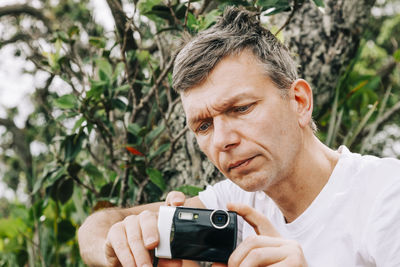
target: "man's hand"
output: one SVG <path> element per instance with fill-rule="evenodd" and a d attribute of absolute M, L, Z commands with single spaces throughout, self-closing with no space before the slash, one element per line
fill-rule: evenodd
<path fill-rule="evenodd" d="M 108 233 L 105 248 L 105 253 L 109 266 L 138 267 L 152 267 L 152 258 L 149 252 L 152 250 L 158 245 L 159 239 L 157 224 L 157 213 L 145 210 L 138 215 L 132 215 L 128 216 L 122 221 L 114 224 L 110 229 Z M 172 192 L 168 194 L 166 201 L 166 205 L 173 206 L 183 205 L 185 201 L 185 197 L 183 193 L 179 192 Z M 183 261 L 175 260 L 166 260 L 160 259 L 159 266 L 181 266 Z"/>
<path fill-rule="evenodd" d="M 267 218 L 249 206 L 241 204 L 228 204 L 227 208 L 232 211 L 236 212 L 246 220 L 255 229 L 257 236 L 246 238 L 235 250 L 230 257 L 228 264 L 229 267 L 243 266 L 272 266 L 276 267 L 283 266 L 289 267 L 287 266 L 305 267 L 307 264 L 300 246 L 296 241 L 289 240 L 281 238 L 278 232 L 274 228 Z M 221 266 L 220 264 L 216 265 L 213 266 Z"/>

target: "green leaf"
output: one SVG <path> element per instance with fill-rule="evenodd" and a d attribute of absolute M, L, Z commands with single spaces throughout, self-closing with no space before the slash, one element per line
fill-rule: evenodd
<path fill-rule="evenodd" d="M 62 109 L 70 109 L 75 108 L 78 104 L 78 102 L 77 98 L 73 95 L 71 94 L 67 94 L 69 95 L 64 95 L 59 98 L 54 100 L 54 105 Z"/>
<path fill-rule="evenodd" d="M 75 132 L 77 128 L 78 129 L 82 125 L 85 120 L 86 122 L 86 118 L 84 117 L 79 118 L 77 121 L 76 121 L 72 130 L 72 132 Z"/>
<path fill-rule="evenodd" d="M 155 152 L 150 154 L 149 157 L 150 160 L 157 156 L 162 154 L 167 151 L 168 151 L 171 145 L 170 143 L 165 143 L 167 144 L 164 144 L 159 147 L 158 148 Z"/>
<path fill-rule="evenodd" d="M 82 166 L 76 162 L 72 162 L 68 165 L 67 170 L 68 173 L 71 177 L 76 178 L 77 178 L 78 174 L 82 168 Z"/>
<path fill-rule="evenodd" d="M 147 65 L 150 60 L 150 52 L 146 50 L 142 50 L 138 53 L 137 57 L 139 61 L 139 62 L 144 63 Z"/>
<path fill-rule="evenodd" d="M 62 40 L 63 42 L 68 43 L 69 41 L 69 37 L 66 32 L 62 31 L 58 31 L 57 34 L 58 38 Z"/>
<path fill-rule="evenodd" d="M 119 99 L 112 99 L 112 102 L 111 100 L 113 108 L 120 109 L 118 110 L 125 111 L 126 109 L 126 104 L 122 101 Z"/>
<path fill-rule="evenodd" d="M 394 57 L 395 61 L 399 62 L 400 64 L 400 49 L 397 49 L 394 54 Z"/>
<path fill-rule="evenodd" d="M 271 8 L 276 6 L 279 1 L 280 0 L 257 0 L 256 4 L 259 6 L 267 8 Z"/>
<path fill-rule="evenodd" d="M 324 2 L 323 0 L 313 0 L 314 3 L 319 7 L 325 7 Z"/>
<path fill-rule="evenodd" d="M 68 174 L 65 166 L 61 166 L 49 176 L 46 177 L 47 181 L 47 185 L 48 184 L 52 185 L 54 183 L 64 175 Z"/>
<path fill-rule="evenodd" d="M 70 38 L 74 37 L 74 36 L 79 34 L 79 31 L 80 33 L 79 27 L 78 27 L 74 25 L 72 26 L 68 29 L 68 34 Z"/>
<path fill-rule="evenodd" d="M 215 9 L 208 13 L 207 13 L 202 24 L 201 25 L 199 30 L 203 30 L 208 28 L 217 21 L 218 17 L 222 14 L 221 13 L 218 9 Z"/>
<path fill-rule="evenodd" d="M 72 196 L 74 188 L 74 182 L 72 178 L 65 178 L 67 179 L 62 179 L 57 188 L 57 199 L 63 204 L 65 204 Z"/>
<path fill-rule="evenodd" d="M 25 232 L 26 225 L 24 223 L 21 218 L 8 218 L 4 219 L 0 219 L 0 236 L 2 239 L 7 237 L 12 239 L 14 238 L 21 233 Z"/>
<path fill-rule="evenodd" d="M 129 132 L 135 136 L 140 137 L 141 137 L 145 136 L 147 132 L 147 128 L 143 126 L 144 127 L 140 127 L 138 124 L 134 123 L 130 123 L 127 128 L 128 132 Z"/>
<path fill-rule="evenodd" d="M 91 88 L 86 94 L 87 98 L 93 97 L 97 99 L 98 98 L 99 98 L 102 93 L 106 90 L 109 84 L 109 82 L 107 81 L 97 81 L 91 80 Z"/>
<path fill-rule="evenodd" d="M 187 27 L 192 30 L 196 30 L 197 32 L 198 28 L 198 23 L 195 16 L 190 12 L 188 13 L 187 26 Z"/>
<path fill-rule="evenodd" d="M 105 38 L 101 37 L 97 37 L 91 36 L 89 38 L 89 44 L 91 44 L 91 45 L 101 49 L 104 48 L 105 48 L 106 42 Z"/>
<path fill-rule="evenodd" d="M 116 66 L 114 70 L 113 79 L 114 81 L 125 69 L 125 64 L 121 62 L 119 62 Z"/>
<path fill-rule="evenodd" d="M 75 237 L 76 228 L 75 227 L 71 222 L 70 220 L 62 220 L 57 224 L 58 228 L 58 233 L 57 238 L 58 242 L 63 243 L 64 243 Z"/>
<path fill-rule="evenodd" d="M 150 131 L 150 133 L 146 136 L 145 140 L 146 144 L 151 144 L 155 138 L 156 139 L 165 129 L 165 127 L 166 126 L 162 125 L 160 126 L 159 126 Z"/>
<path fill-rule="evenodd" d="M 163 191 L 166 189 L 166 185 L 163 177 L 161 173 L 161 172 L 156 169 L 152 168 L 148 168 L 147 170 L 146 168 L 146 172 L 149 176 L 151 182 L 153 183 Z"/>
<path fill-rule="evenodd" d="M 138 7 L 139 11 L 143 14 L 150 11 L 153 7 L 154 6 L 159 4 L 163 1 L 161 0 L 140 0 L 137 5 L 138 5 Z"/>
<path fill-rule="evenodd" d="M 101 171 L 99 171 L 99 170 L 96 166 L 89 162 L 85 166 L 84 164 L 83 169 L 88 175 L 91 179 L 95 178 L 96 179 L 103 179 L 103 175 Z"/>
<path fill-rule="evenodd" d="M 124 92 L 129 91 L 130 87 L 130 86 L 126 84 L 127 85 L 123 85 L 114 89 L 116 92 Z"/>
<path fill-rule="evenodd" d="M 179 191 L 185 194 L 186 195 L 193 196 L 197 196 L 199 192 L 203 191 L 203 189 L 195 186 L 188 185 L 184 185 L 174 189 L 177 191 Z"/>
<path fill-rule="evenodd" d="M 99 196 L 105 198 L 117 197 L 119 192 L 118 188 L 119 187 L 115 185 L 114 182 L 110 182 L 108 183 L 103 185 L 100 190 Z"/>
<path fill-rule="evenodd" d="M 109 80 L 112 76 L 113 70 L 111 65 L 108 60 L 107 60 L 103 58 L 100 58 L 95 60 L 97 66 L 99 70 L 99 75 L 102 79 L 100 80 Z"/>
<path fill-rule="evenodd" d="M 139 132 L 140 132 L 141 128 L 138 124 L 134 123 L 130 123 L 127 128 L 128 132 L 129 132 L 134 135 L 137 136 L 138 136 Z"/>
<path fill-rule="evenodd" d="M 84 133 L 82 132 L 78 134 L 76 134 L 70 135 L 65 138 L 62 144 L 64 151 L 65 159 L 66 161 L 70 161 L 74 159 L 78 154 L 81 150 L 83 141 L 86 137 Z"/>

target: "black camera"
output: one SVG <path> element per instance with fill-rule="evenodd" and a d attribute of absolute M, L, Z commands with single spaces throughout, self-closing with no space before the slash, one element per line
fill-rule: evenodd
<path fill-rule="evenodd" d="M 236 246 L 237 228 L 237 214 L 234 212 L 222 210 L 194 209 L 194 208 L 179 207 L 161 206 L 159 211 L 158 224 L 158 228 L 160 236 L 160 242 L 155 251 L 155 255 L 160 258 L 179 259 L 186 259 L 200 261 L 221 262 L 226 263 Z"/>

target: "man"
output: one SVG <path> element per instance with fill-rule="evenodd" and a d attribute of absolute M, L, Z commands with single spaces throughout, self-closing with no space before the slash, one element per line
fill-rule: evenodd
<path fill-rule="evenodd" d="M 228 266 L 400 266 L 400 197 L 400 162 L 393 159 L 382 159 L 350 153 L 344 146 L 335 152 L 322 144 L 314 135 L 314 125 L 311 118 L 313 106 L 312 91 L 308 83 L 297 77 L 296 67 L 285 47 L 248 12 L 229 7 L 219 22 L 190 41 L 178 54 L 174 69 L 174 87 L 180 93 L 188 125 L 195 134 L 200 148 L 215 165 L 228 179 L 208 188 L 197 197 L 185 200 L 183 196 L 175 192 L 168 194 L 167 205 L 184 205 L 198 208 L 229 209 L 236 212 L 245 219 L 239 224 L 239 239 L 240 243 L 229 259 Z M 150 251 L 158 245 L 158 237 L 155 213 L 162 202 L 127 209 L 114 209 L 98 212 L 89 217 L 79 231 L 79 239 L 82 257 L 90 266 L 151 266 Z M 181 261 L 166 261 L 160 261 L 161 266 L 182 265 Z"/>

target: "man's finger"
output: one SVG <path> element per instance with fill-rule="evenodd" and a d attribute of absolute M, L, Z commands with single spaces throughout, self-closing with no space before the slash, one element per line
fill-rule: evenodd
<path fill-rule="evenodd" d="M 284 251 L 280 248 L 276 247 L 262 247 L 260 248 L 256 248 L 252 250 L 241 260 L 240 264 L 236 265 L 231 265 L 234 266 L 270 266 L 285 260 L 286 256 L 287 256 Z M 290 265 L 286 265 L 284 266 L 288 266 Z"/>
<path fill-rule="evenodd" d="M 139 220 L 138 216 L 127 216 L 123 221 L 125 227 L 127 238 L 128 243 L 133 255 L 135 262 L 137 266 L 151 266 L 151 258 L 149 252 L 144 245 L 140 227 Z"/>
<path fill-rule="evenodd" d="M 273 226 L 270 222 L 265 216 L 258 212 L 254 209 L 246 205 L 238 203 L 228 203 L 227 208 L 232 211 L 236 212 L 239 215 L 243 217 L 245 221 L 249 223 L 255 230 L 257 234 L 261 235 L 265 235 L 273 237 L 280 237 L 280 235 Z"/>
<path fill-rule="evenodd" d="M 125 231 L 124 226 L 122 222 L 118 222 L 111 227 L 108 233 L 107 237 L 106 246 L 105 250 L 107 259 L 111 264 L 115 264 L 115 260 L 112 256 L 116 255 L 118 259 L 122 266 L 127 267 L 136 267 L 134 259 L 132 254 L 129 248 L 129 245 L 127 240 Z M 112 253 L 113 250 L 115 254 Z M 112 247 L 111 251 L 110 247 Z"/>
<path fill-rule="evenodd" d="M 155 213 L 148 211 L 143 211 L 139 216 L 139 222 L 142 233 L 143 241 L 147 249 L 153 249 L 158 245 L 159 239 L 159 235 L 157 225 L 157 217 Z"/>
<path fill-rule="evenodd" d="M 185 196 L 182 192 L 176 191 L 172 191 L 167 195 L 166 202 L 167 206 L 179 206 L 184 205 L 185 201 Z"/>
<path fill-rule="evenodd" d="M 229 265 L 222 263 L 214 263 L 213 262 L 212 267 L 226 267 Z"/>
<path fill-rule="evenodd" d="M 259 248 L 278 248 L 285 244 L 285 242 L 283 239 L 262 235 L 252 236 L 247 238 L 236 248 L 232 254 L 229 259 L 229 266 L 240 266 L 245 259 L 250 255 L 258 260 L 261 260 L 260 256 L 256 254 L 260 252 Z M 279 250 L 265 250 L 270 260 L 269 264 L 273 263 L 281 259 L 281 253 L 278 253 Z M 276 255 L 272 258 L 267 252 L 271 251 L 277 251 Z M 258 265 L 242 265 L 245 266 L 260 266 Z M 247 261 L 251 261 L 248 258 Z M 267 265 L 266 262 L 262 261 Z"/>
<path fill-rule="evenodd" d="M 120 263 L 116 254 L 114 250 L 110 241 L 108 239 L 105 244 L 105 253 L 106 259 L 109 265 L 109 266 L 114 267 L 120 266 Z"/>
<path fill-rule="evenodd" d="M 182 260 L 178 260 L 174 259 L 175 260 L 169 259 L 162 259 L 160 258 L 158 263 L 158 267 L 182 267 Z"/>

